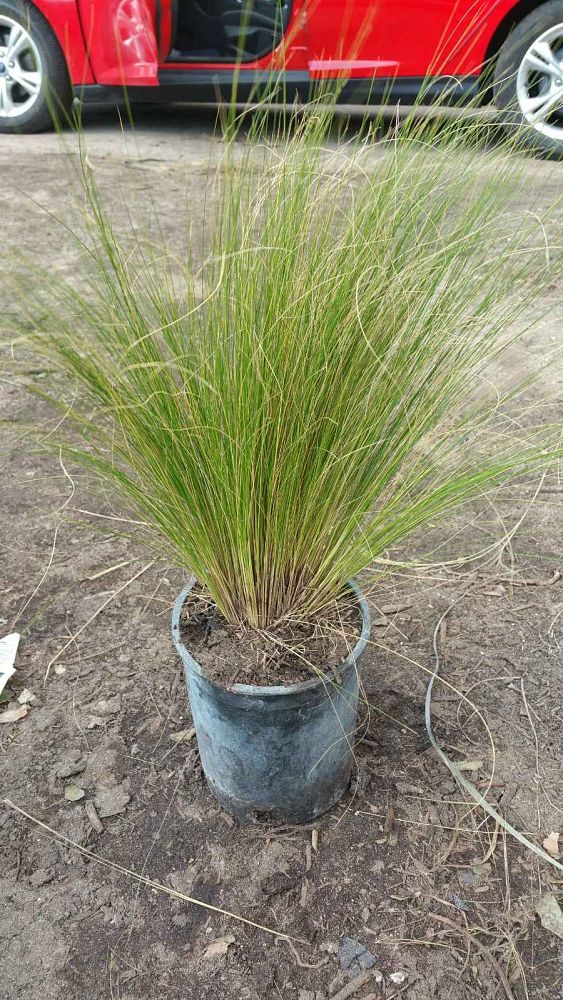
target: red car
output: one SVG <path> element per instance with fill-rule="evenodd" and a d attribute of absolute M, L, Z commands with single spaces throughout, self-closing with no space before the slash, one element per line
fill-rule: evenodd
<path fill-rule="evenodd" d="M 66 109 L 74 98 L 115 99 L 126 86 L 131 100 L 210 102 L 230 97 L 234 78 L 239 102 L 248 98 L 262 82 L 274 83 L 282 100 L 308 97 L 313 81 L 347 78 L 339 99 L 344 103 L 414 103 L 425 85 L 425 102 L 494 101 L 511 127 L 525 125 L 524 133 L 535 148 L 550 155 L 563 155 L 563 0 L 334 0 L 0 0 L 0 131 L 38 131 L 51 125 L 49 93 Z"/>

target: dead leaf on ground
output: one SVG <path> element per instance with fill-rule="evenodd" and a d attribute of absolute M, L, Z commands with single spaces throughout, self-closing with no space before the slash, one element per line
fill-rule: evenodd
<path fill-rule="evenodd" d="M 67 800 L 73 802 L 81 800 L 84 797 L 85 793 L 84 789 L 73 783 L 71 783 L 65 786 L 64 795 Z"/>
<path fill-rule="evenodd" d="M 460 771 L 475 772 L 480 771 L 483 767 L 483 761 L 480 759 L 476 759 L 472 760 L 464 760 L 458 763 L 457 766 Z"/>
<path fill-rule="evenodd" d="M 29 709 L 29 705 L 21 705 L 20 707 L 7 710 L 0 714 L 0 724 L 12 723 L 23 719 L 28 713 Z"/>
<path fill-rule="evenodd" d="M 91 730 L 91 729 L 102 726 L 106 726 L 106 721 L 104 718 L 97 716 L 91 716 L 87 723 L 87 729 Z"/>
<path fill-rule="evenodd" d="M 535 912 L 539 916 L 541 924 L 544 928 L 563 940 L 563 913 L 556 898 L 552 893 L 541 896 L 535 908 Z"/>
<path fill-rule="evenodd" d="M 174 743 L 178 744 L 182 742 L 187 742 L 192 739 L 195 735 L 195 727 L 190 727 L 192 728 L 180 731 L 170 734 L 169 739 Z"/>
<path fill-rule="evenodd" d="M 227 954 L 229 946 L 235 942 L 235 938 L 234 935 L 227 935 L 212 942 L 207 948 L 204 953 L 203 958 L 208 959 L 219 957 L 222 957 Z"/>
<path fill-rule="evenodd" d="M 19 704 L 24 705 L 28 704 L 34 701 L 36 697 L 28 688 L 24 688 L 20 694 L 17 699 Z"/>
<path fill-rule="evenodd" d="M 390 806 L 387 812 L 383 830 L 384 835 L 389 835 L 393 829 L 395 816 L 394 810 L 392 806 Z"/>
<path fill-rule="evenodd" d="M 492 587 L 489 590 L 481 592 L 483 596 L 501 597 L 505 597 L 507 592 L 505 588 L 501 583 L 497 585 Z"/>
<path fill-rule="evenodd" d="M 543 846 L 550 856 L 556 859 L 560 859 L 559 838 L 559 832 L 551 831 L 548 836 L 544 839 Z"/>

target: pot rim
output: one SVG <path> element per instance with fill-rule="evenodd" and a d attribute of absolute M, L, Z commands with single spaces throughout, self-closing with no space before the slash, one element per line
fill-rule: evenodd
<path fill-rule="evenodd" d="M 175 647 L 185 665 L 210 684 L 223 691 L 228 691 L 250 697 L 263 698 L 294 694 L 308 691 L 325 684 L 325 678 L 321 677 L 288 685 L 253 685 L 237 683 L 228 687 L 213 680 L 206 675 L 201 666 L 181 641 L 180 636 L 180 622 L 181 612 L 187 597 L 197 582 L 197 577 L 193 575 L 175 601 L 172 614 L 172 636 Z M 371 633 L 371 619 L 369 607 L 356 580 L 351 578 L 347 585 L 357 598 L 362 621 L 361 634 L 354 648 L 338 667 L 338 674 L 343 674 L 348 667 L 355 664 L 365 648 Z"/>

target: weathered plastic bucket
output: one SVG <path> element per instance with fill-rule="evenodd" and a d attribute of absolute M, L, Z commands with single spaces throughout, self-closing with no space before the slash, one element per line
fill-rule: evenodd
<path fill-rule="evenodd" d="M 359 693 L 357 662 L 370 636 L 370 612 L 355 580 L 348 584 L 358 599 L 362 620 L 361 635 L 355 647 L 339 668 L 340 683 L 326 677 L 286 686 L 260 686 L 235 684 L 227 688 L 207 678 L 202 669 L 180 640 L 180 615 L 186 599 L 196 582 L 194 576 L 175 602 L 172 619 L 173 640 L 183 662 L 190 703 L 203 770 L 212 793 L 226 810 L 244 820 L 254 819 L 261 814 L 286 823 L 308 823 L 326 811 L 339 800 L 349 784 Z"/>

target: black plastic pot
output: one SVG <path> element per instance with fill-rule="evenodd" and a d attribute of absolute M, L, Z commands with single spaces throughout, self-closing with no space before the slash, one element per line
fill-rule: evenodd
<path fill-rule="evenodd" d="M 227 688 L 207 678 L 202 669 L 180 640 L 180 617 L 183 606 L 196 581 L 193 577 L 175 602 L 172 620 L 173 640 L 183 662 L 190 703 L 203 769 L 211 791 L 225 809 L 244 820 L 252 819 L 261 814 L 288 823 L 308 823 L 326 811 L 338 801 L 348 786 L 351 770 L 359 691 L 357 662 L 370 636 L 370 618 L 369 609 L 356 583 L 351 580 L 350 587 L 358 599 L 362 620 L 362 632 L 356 646 L 339 668 L 340 683 L 327 677 L 286 686 L 259 686 L 235 684 Z"/>

